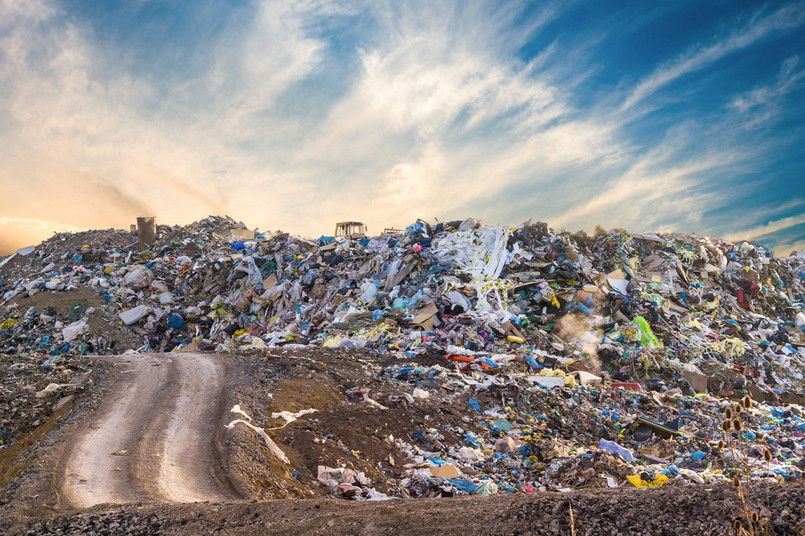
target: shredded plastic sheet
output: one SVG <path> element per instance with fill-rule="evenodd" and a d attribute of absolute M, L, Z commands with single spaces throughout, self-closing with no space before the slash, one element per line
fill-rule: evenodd
<path fill-rule="evenodd" d="M 318 466 L 317 477 L 318 481 L 332 490 L 339 488 L 345 491 L 351 491 L 363 492 L 362 488 L 357 488 L 352 485 L 354 483 L 363 486 L 367 486 L 371 485 L 371 481 L 366 477 L 364 472 L 358 472 L 352 469 L 345 467 L 334 468 L 323 466 Z M 384 500 L 390 497 L 374 490 L 369 490 L 368 500 Z"/>
<path fill-rule="evenodd" d="M 640 332 L 639 337 L 639 341 L 643 347 L 654 348 L 662 347 L 662 345 L 659 341 L 646 320 L 641 316 L 636 316 L 633 322 Z"/>
<path fill-rule="evenodd" d="M 72 323 L 62 329 L 62 335 L 65 342 L 70 342 L 74 340 L 81 335 L 87 332 L 89 328 L 86 320 L 83 319 Z"/>
<path fill-rule="evenodd" d="M 715 351 L 721 354 L 726 354 L 731 358 L 739 357 L 745 354 L 745 348 L 742 340 L 738 338 L 728 338 L 720 341 L 716 341 L 712 343 L 712 346 Z"/>
<path fill-rule="evenodd" d="M 137 290 L 147 287 L 154 279 L 154 273 L 145 266 L 137 265 L 130 268 L 124 277 L 124 282 L 127 287 Z"/>
<path fill-rule="evenodd" d="M 451 265 L 472 278 L 468 286 L 476 291 L 478 299 L 475 309 L 480 312 L 496 312 L 500 316 L 510 316 L 506 311 L 506 291 L 510 282 L 499 279 L 508 257 L 506 246 L 509 235 L 508 229 L 501 227 L 482 227 L 473 230 L 451 233 L 433 242 L 431 253 L 433 258 Z"/>
<path fill-rule="evenodd" d="M 370 390 L 367 388 L 363 388 L 353 393 L 357 398 L 369 404 L 369 405 L 378 409 L 385 410 L 390 409 L 370 397 L 369 394 Z"/>
<path fill-rule="evenodd" d="M 254 287 L 262 282 L 261 274 L 259 269 L 256 265 L 254 258 L 251 256 L 247 256 L 241 260 L 230 275 L 231 280 L 235 274 L 241 273 L 245 273 L 246 277 L 241 279 L 243 288 Z"/>
<path fill-rule="evenodd" d="M 71 387 L 71 384 L 62 384 L 50 383 L 42 390 L 37 392 L 35 395 L 38 398 L 44 398 L 58 392 L 62 389 L 66 387 Z"/>
<path fill-rule="evenodd" d="M 11 328 L 15 325 L 23 320 L 22 318 L 9 318 L 0 323 L 0 329 L 7 329 Z"/>
<path fill-rule="evenodd" d="M 252 419 L 246 412 L 242 410 L 238 404 L 237 404 L 229 411 L 232 413 L 239 414 L 243 416 L 246 420 L 251 421 L 252 421 Z"/>
<path fill-rule="evenodd" d="M 606 440 L 601 438 L 597 446 L 598 449 L 607 451 L 611 453 L 619 456 L 627 462 L 634 462 L 635 460 L 632 451 L 624 447 L 613 441 Z"/>

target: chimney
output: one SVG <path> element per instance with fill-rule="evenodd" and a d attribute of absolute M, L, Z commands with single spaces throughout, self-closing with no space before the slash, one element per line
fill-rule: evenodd
<path fill-rule="evenodd" d="M 138 217 L 137 220 L 138 242 L 138 251 L 143 251 L 147 249 L 155 243 L 156 234 L 155 229 L 155 217 Z"/>

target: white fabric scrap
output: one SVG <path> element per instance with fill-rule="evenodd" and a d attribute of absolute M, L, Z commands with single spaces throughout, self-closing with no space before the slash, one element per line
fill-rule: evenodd
<path fill-rule="evenodd" d="M 291 464 L 288 458 L 284 453 L 268 435 L 263 429 L 256 426 L 247 421 L 241 419 L 237 419 L 232 421 L 226 426 L 227 430 L 233 429 L 235 425 L 241 423 L 247 426 L 253 430 L 263 439 L 272 455 L 273 455 L 281 460 L 286 464 Z M 231 411 L 234 413 L 238 413 L 252 420 L 247 414 L 240 409 L 239 405 L 235 405 Z"/>
<path fill-rule="evenodd" d="M 319 411 L 315 409 L 311 408 L 310 409 L 302 410 L 298 412 L 294 413 L 287 411 L 275 412 L 271 414 L 271 418 L 274 419 L 281 418 L 285 420 L 287 424 L 292 422 L 304 415 L 313 413 Z"/>
<path fill-rule="evenodd" d="M 240 408 L 239 404 L 237 404 L 230 410 L 232 414 L 233 413 L 242 415 L 246 420 L 251 421 L 252 421 L 251 417 Z"/>

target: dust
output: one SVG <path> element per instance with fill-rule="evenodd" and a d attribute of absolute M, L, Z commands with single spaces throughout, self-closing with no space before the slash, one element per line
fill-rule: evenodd
<path fill-rule="evenodd" d="M 582 360 L 594 373 L 599 374 L 602 372 L 602 364 L 598 357 L 597 350 L 598 345 L 603 335 L 601 330 L 591 325 L 591 320 L 582 314 L 568 314 L 557 321 L 554 328 L 557 334 L 565 341 L 576 346 L 581 353 Z"/>
<path fill-rule="evenodd" d="M 155 213 L 149 204 L 138 198 L 132 196 L 124 192 L 115 185 L 106 183 L 101 179 L 95 179 L 89 185 L 94 191 L 98 198 L 103 200 L 104 206 L 115 206 L 117 214 L 124 214 L 129 219 L 136 218 L 138 215 Z"/>

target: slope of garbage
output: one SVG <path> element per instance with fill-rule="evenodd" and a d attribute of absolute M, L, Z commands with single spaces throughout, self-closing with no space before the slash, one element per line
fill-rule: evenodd
<path fill-rule="evenodd" d="M 526 223 L 513 228 L 486 226 L 475 220 L 429 224 L 420 220 L 396 234 L 350 240 L 322 237 L 315 241 L 282 233 L 258 233 L 227 217 L 210 217 L 186 226 L 159 226 L 155 245 L 139 253 L 136 234 L 111 230 L 57 235 L 36 247 L 0 261 L 1 447 L 13 446 L 91 381 L 93 355 L 184 351 L 245 353 L 268 366 L 285 352 L 326 371 L 345 369 L 342 375 L 320 379 L 318 391 L 308 371 L 283 383 L 264 407 L 249 407 L 265 423 L 271 443 L 287 458 L 273 456 L 249 493 L 258 498 L 305 497 L 322 494 L 355 499 L 558 491 L 586 488 L 686 486 L 737 478 L 779 482 L 799 479 L 805 469 L 805 415 L 802 410 L 805 362 L 805 254 L 779 257 L 761 245 L 679 234 L 555 233 L 543 223 Z"/>

